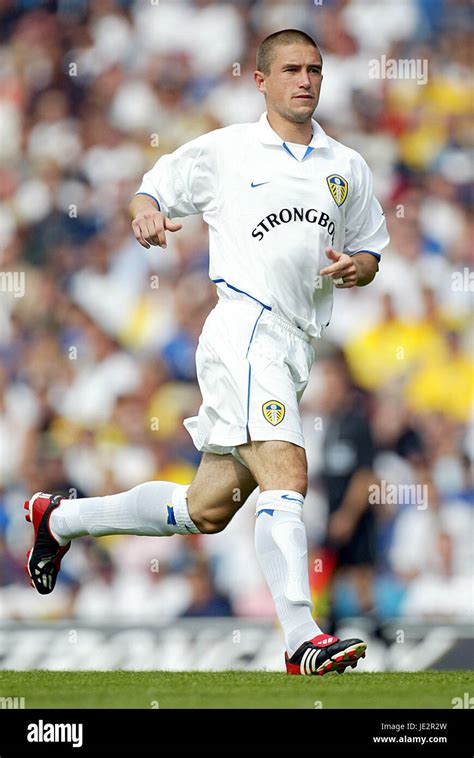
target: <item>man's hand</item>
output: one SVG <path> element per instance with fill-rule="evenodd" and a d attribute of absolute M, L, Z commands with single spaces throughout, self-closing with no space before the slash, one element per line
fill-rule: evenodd
<path fill-rule="evenodd" d="M 320 270 L 320 276 L 329 275 L 333 279 L 334 285 L 338 288 L 350 288 L 356 286 L 364 286 L 372 281 L 378 269 L 377 259 L 368 253 L 357 253 L 352 256 L 334 251 L 333 247 L 327 247 L 326 254 L 329 259 L 333 261 L 333 264 Z"/>
<path fill-rule="evenodd" d="M 182 224 L 173 222 L 157 209 L 152 199 L 145 196 L 137 195 L 132 202 L 130 206 L 130 211 L 132 218 L 132 229 L 137 240 L 144 248 L 149 249 L 151 245 L 156 245 L 166 249 L 166 231 L 174 232 L 182 229 Z"/>

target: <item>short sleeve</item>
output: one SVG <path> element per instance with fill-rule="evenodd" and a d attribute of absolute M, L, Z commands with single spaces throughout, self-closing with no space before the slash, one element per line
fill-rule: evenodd
<path fill-rule="evenodd" d="M 205 212 L 213 207 L 217 193 L 215 188 L 216 174 L 213 165 L 213 148 L 212 133 L 208 133 L 185 144 L 172 153 L 160 157 L 153 167 L 144 175 L 141 185 L 135 194 L 146 194 L 154 198 L 165 215 L 172 217 L 182 217 Z"/>
<path fill-rule="evenodd" d="M 357 179 L 354 183 L 354 190 L 348 198 L 349 205 L 346 210 L 345 225 L 345 240 L 343 252 L 350 255 L 364 251 L 375 253 L 380 257 L 380 253 L 388 244 L 390 240 L 387 230 L 385 217 L 380 204 L 373 193 L 373 184 L 371 171 L 363 158 L 358 156 L 359 160 L 356 175 Z"/>

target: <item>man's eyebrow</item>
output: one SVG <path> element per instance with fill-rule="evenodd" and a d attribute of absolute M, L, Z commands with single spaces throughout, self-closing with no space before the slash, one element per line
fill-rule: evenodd
<path fill-rule="evenodd" d="M 294 63 L 289 62 L 287 63 L 282 64 L 282 68 L 290 67 L 294 67 L 301 68 L 302 66 L 313 67 L 317 67 L 322 68 L 322 62 L 306 64 Z"/>

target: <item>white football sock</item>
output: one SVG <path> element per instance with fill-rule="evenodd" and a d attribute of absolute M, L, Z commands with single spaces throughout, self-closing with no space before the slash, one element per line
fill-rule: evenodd
<path fill-rule="evenodd" d="M 151 536 L 170 536 L 176 534 L 200 533 L 188 514 L 186 495 L 189 485 L 179 485 L 175 483 L 163 481 L 151 481 L 139 485 L 128 491 L 108 496 L 73 499 L 64 499 L 52 513 L 50 519 L 50 530 L 61 545 L 66 544 L 69 540 L 89 534 L 98 537 L 115 534 L 129 534 Z"/>
<path fill-rule="evenodd" d="M 275 603 L 277 616 L 283 629 L 287 651 L 290 658 L 302 643 L 311 639 L 322 632 L 312 617 L 311 612 L 312 604 L 309 587 L 307 545 L 306 531 L 302 518 L 303 495 L 296 492 L 280 490 L 262 491 L 257 501 L 256 510 L 255 543 L 257 557 Z"/>

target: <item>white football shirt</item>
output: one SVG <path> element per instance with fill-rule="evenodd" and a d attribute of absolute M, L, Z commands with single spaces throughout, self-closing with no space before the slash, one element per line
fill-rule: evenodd
<path fill-rule="evenodd" d="M 324 249 L 331 244 L 336 251 L 352 254 L 366 250 L 380 259 L 380 252 L 389 242 L 384 213 L 372 190 L 372 175 L 364 159 L 355 151 L 328 137 L 316 121 L 312 119 L 313 137 L 308 146 L 285 143 L 271 127 L 265 112 L 257 123 L 238 124 L 215 130 L 190 141 L 171 154 L 162 156 L 144 177 L 137 194 L 147 194 L 154 198 L 163 212 L 170 218 L 202 213 L 209 228 L 210 279 L 217 284 L 219 298 L 250 298 L 287 319 L 313 337 L 318 337 L 330 321 L 333 298 L 332 278 L 319 276 L 319 270 L 330 263 Z"/>

